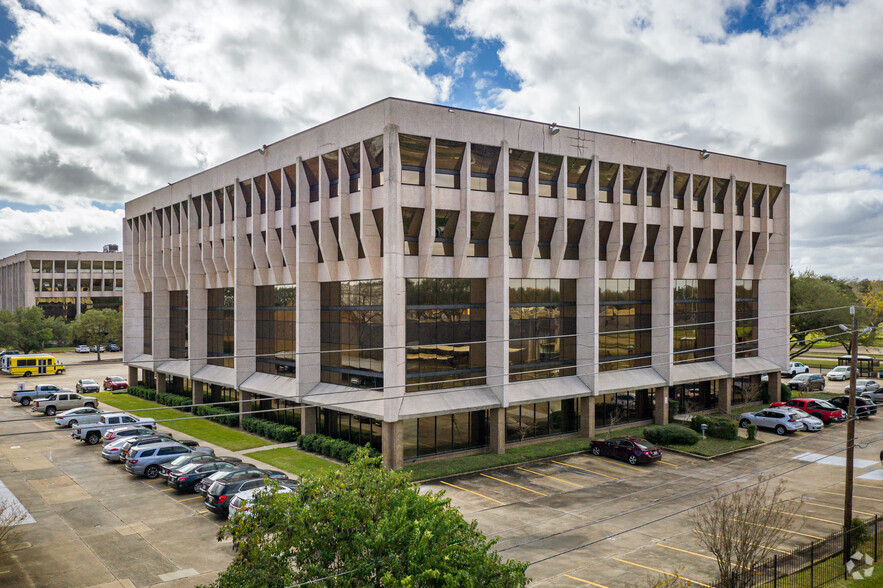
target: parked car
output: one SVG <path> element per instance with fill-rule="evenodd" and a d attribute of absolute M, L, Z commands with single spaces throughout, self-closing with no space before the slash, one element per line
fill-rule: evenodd
<path fill-rule="evenodd" d="M 100 392 L 100 388 L 98 383 L 92 379 L 79 379 L 76 384 L 76 391 L 80 393 L 96 393 Z"/>
<path fill-rule="evenodd" d="M 79 345 L 75 347 L 75 352 L 78 353 L 89 353 L 90 349 L 88 345 Z"/>
<path fill-rule="evenodd" d="M 137 417 L 124 413 L 112 413 L 102 415 L 97 423 L 86 424 L 82 424 L 75 428 L 72 433 L 72 438 L 79 440 L 83 440 L 90 445 L 94 445 L 98 443 L 107 430 L 126 425 L 135 425 L 152 428 L 155 427 L 155 419 L 144 417 Z"/>
<path fill-rule="evenodd" d="M 271 485 L 266 485 L 262 487 L 249 489 L 238 493 L 229 501 L 228 510 L 228 518 L 231 518 L 238 513 L 247 513 L 250 509 L 256 498 L 264 493 L 281 494 L 290 493 L 297 489 L 297 482 L 282 480 L 274 489 Z"/>
<path fill-rule="evenodd" d="M 788 381 L 787 384 L 792 390 L 807 391 L 823 391 L 825 387 L 825 378 L 820 374 L 801 373 Z"/>
<path fill-rule="evenodd" d="M 205 496 L 208 489 L 214 482 L 222 480 L 238 472 L 253 472 L 275 479 L 287 479 L 287 475 L 280 471 L 257 468 L 243 463 L 239 469 L 220 471 L 211 475 L 196 483 L 194 487 L 194 492 L 198 493 Z"/>
<path fill-rule="evenodd" d="M 740 427 L 747 428 L 751 423 L 760 428 L 772 429 L 779 435 L 784 435 L 790 432 L 804 430 L 805 425 L 786 409 L 788 407 L 779 407 L 777 408 L 770 408 L 755 412 L 746 412 L 741 414 L 739 418 Z"/>
<path fill-rule="evenodd" d="M 232 474 L 224 479 L 213 482 L 206 492 L 205 499 L 205 505 L 208 510 L 217 514 L 226 515 L 228 511 L 229 501 L 236 494 L 246 490 L 263 487 L 267 484 L 268 477 L 261 472 L 245 471 Z"/>
<path fill-rule="evenodd" d="M 224 462 L 240 465 L 242 461 L 240 458 L 231 456 L 229 457 L 221 457 L 213 455 L 184 455 L 169 463 L 163 465 L 160 469 L 160 477 L 167 478 L 170 472 L 174 472 L 189 464 L 195 463 Z"/>
<path fill-rule="evenodd" d="M 192 447 L 177 441 L 170 440 L 154 445 L 140 446 L 130 451 L 127 457 L 125 466 L 127 473 L 152 479 L 158 477 L 160 465 L 167 463 L 184 454 L 196 452 L 202 453 L 212 452 L 211 448 Z"/>
<path fill-rule="evenodd" d="M 67 410 L 56 415 L 55 422 L 58 426 L 68 427 L 97 422 L 103 414 L 109 414 L 109 411 L 100 410 L 93 407 L 80 407 Z"/>
<path fill-rule="evenodd" d="M 872 393 L 880 389 L 880 385 L 875 380 L 869 379 L 856 379 L 856 394 L 861 395 L 867 393 Z M 844 388 L 844 394 L 850 394 L 850 384 L 846 384 Z"/>
<path fill-rule="evenodd" d="M 105 352 L 105 348 L 102 344 L 101 346 L 95 345 L 90 346 L 90 351 L 94 353 L 99 351 L 99 347 L 101 352 Z"/>
<path fill-rule="evenodd" d="M 856 396 L 855 401 L 855 414 L 857 418 L 868 418 L 877 413 L 877 406 L 871 398 L 863 396 Z M 830 399 L 829 402 L 835 406 L 848 413 L 849 401 L 849 396 L 845 395 Z"/>
<path fill-rule="evenodd" d="M 181 491 L 193 491 L 195 484 L 211 475 L 220 471 L 229 471 L 241 468 L 239 464 L 222 460 L 217 461 L 201 462 L 192 462 L 169 472 L 166 479 L 167 485 Z"/>
<path fill-rule="evenodd" d="M 19 403 L 23 406 L 28 406 L 35 399 L 49 396 L 66 389 L 59 386 L 51 384 L 40 384 L 29 390 L 14 390 L 11 395 L 11 401 Z"/>
<path fill-rule="evenodd" d="M 146 426 L 123 426 L 107 430 L 102 437 L 104 444 L 117 439 L 137 436 L 153 435 L 162 436 L 166 435 Z"/>
<path fill-rule="evenodd" d="M 820 419 L 826 424 L 833 422 L 842 422 L 845 418 L 845 413 L 835 406 L 825 400 L 809 398 L 795 398 L 784 402 L 771 403 L 770 407 L 775 408 L 784 406 L 796 408 L 800 408 L 811 415 Z"/>
<path fill-rule="evenodd" d="M 873 391 L 866 391 L 860 395 L 872 401 L 877 405 L 883 405 L 883 389 L 878 389 Z"/>
<path fill-rule="evenodd" d="M 41 412 L 49 416 L 55 416 L 58 411 L 65 411 L 72 408 L 83 407 L 95 408 L 98 404 L 97 398 L 82 395 L 69 390 L 64 390 L 47 397 L 35 400 L 31 409 L 32 411 Z"/>
<path fill-rule="evenodd" d="M 790 362 L 788 368 L 781 371 L 781 376 L 787 376 L 792 378 L 799 374 L 809 373 L 810 367 L 800 362 Z"/>
<path fill-rule="evenodd" d="M 824 427 L 824 422 L 820 419 L 807 413 L 801 409 L 788 407 L 787 412 L 804 425 L 804 431 L 813 432 L 823 431 Z"/>
<path fill-rule="evenodd" d="M 849 366 L 838 366 L 830 370 L 826 375 L 827 379 L 833 381 L 842 381 L 850 379 L 850 370 Z"/>
<path fill-rule="evenodd" d="M 106 351 L 109 352 L 120 352 L 121 348 L 116 344 L 111 343 L 106 346 Z"/>
<path fill-rule="evenodd" d="M 129 387 L 128 381 L 124 378 L 119 376 L 107 376 L 104 380 L 103 385 L 104 391 L 113 391 L 117 390 L 126 389 Z"/>
<path fill-rule="evenodd" d="M 127 447 L 127 443 L 133 440 L 147 437 L 164 439 L 169 441 L 173 440 L 170 434 L 157 433 L 148 429 L 144 429 L 149 432 L 136 435 L 118 437 L 103 444 L 101 456 L 105 459 L 112 462 L 125 462 L 125 458 L 121 458 L 121 453 L 124 447 Z"/>
<path fill-rule="evenodd" d="M 659 447 L 642 438 L 632 437 L 616 437 L 608 439 L 592 440 L 590 448 L 592 454 L 597 456 L 604 455 L 624 460 L 633 465 L 640 463 L 648 463 L 661 460 L 662 455 Z"/>
<path fill-rule="evenodd" d="M 188 440 L 177 440 L 170 436 L 172 435 L 154 434 L 150 436 L 130 438 L 121 448 L 119 458 L 120 461 L 124 461 L 129 457 L 131 453 L 137 451 L 145 446 L 172 441 L 190 447 L 197 447 L 199 442 Z M 213 450 L 207 448 L 206 453 L 213 453 Z"/>

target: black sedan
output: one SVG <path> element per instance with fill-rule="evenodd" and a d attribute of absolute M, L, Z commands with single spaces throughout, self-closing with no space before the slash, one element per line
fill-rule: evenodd
<path fill-rule="evenodd" d="M 209 488 L 213 482 L 221 480 L 240 472 L 252 472 L 275 479 L 287 479 L 287 475 L 279 471 L 258 468 L 245 464 L 241 464 L 240 468 L 219 471 L 197 482 L 194 486 L 194 492 L 198 493 L 205 496 Z"/>
<path fill-rule="evenodd" d="M 633 465 L 640 463 L 648 463 L 661 460 L 662 454 L 659 447 L 642 438 L 630 437 L 617 437 L 608 439 L 592 440 L 591 445 L 591 451 L 594 456 L 607 456 L 626 461 Z"/>
<path fill-rule="evenodd" d="M 198 454 L 193 453 L 183 455 L 170 462 L 160 466 L 160 477 L 167 478 L 170 472 L 177 470 L 191 463 L 207 463 L 221 461 L 232 463 L 238 466 L 241 464 L 241 459 L 236 457 L 221 457 L 210 454 Z"/>
<path fill-rule="evenodd" d="M 860 396 L 856 396 L 855 401 L 855 410 L 857 418 L 867 418 L 877 413 L 877 407 L 873 401 L 867 398 Z M 847 413 L 849 404 L 849 396 L 843 395 L 829 400 L 830 403 Z"/>
<path fill-rule="evenodd" d="M 227 471 L 240 469 L 239 464 L 233 463 L 226 461 L 211 461 L 213 462 L 193 463 L 187 464 L 168 473 L 166 479 L 167 485 L 180 491 L 193 491 L 195 484 L 211 475 L 221 471 Z"/>

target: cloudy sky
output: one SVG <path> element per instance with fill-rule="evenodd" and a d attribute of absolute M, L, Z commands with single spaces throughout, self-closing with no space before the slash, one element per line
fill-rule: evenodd
<path fill-rule="evenodd" d="M 246 1 L 0 0 L 0 257 L 25 249 L 92 249 L 119 241 L 123 201 L 384 97 L 395 96 L 576 126 L 580 107 L 583 128 L 787 163 L 792 197 L 792 264 L 846 277 L 883 278 L 883 43 L 880 39 L 883 5 L 879 0 L 581 0 L 388 0 Z"/>

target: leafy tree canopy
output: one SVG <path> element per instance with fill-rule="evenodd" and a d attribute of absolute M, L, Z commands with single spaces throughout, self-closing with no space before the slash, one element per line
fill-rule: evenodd
<path fill-rule="evenodd" d="M 122 318 L 121 313 L 113 309 L 92 309 L 78 315 L 72 326 L 73 335 L 76 339 L 84 341 L 88 344 L 99 346 L 99 359 L 100 357 L 100 346 L 109 341 L 120 341 L 122 334 Z"/>
<path fill-rule="evenodd" d="M 361 449 L 351 464 L 337 471 L 319 476 L 305 475 L 294 493 L 261 496 L 244 516 L 236 516 L 219 532 L 219 540 L 231 536 L 238 552 L 236 557 L 214 584 L 217 588 L 248 587 L 281 587 L 323 579 L 319 585 L 329 587 L 478 587 L 485 588 L 526 586 L 526 563 L 515 561 L 504 562 L 492 548 L 496 540 L 489 540 L 440 494 L 420 494 L 405 473 L 385 471 L 379 467 L 379 458 L 371 458 Z"/>
<path fill-rule="evenodd" d="M 0 340 L 3 346 L 20 349 L 23 353 L 30 353 L 42 350 L 46 344 L 56 341 L 63 341 L 67 339 L 69 331 L 68 325 L 61 318 L 55 317 L 46 317 L 41 308 L 35 306 L 27 308 L 21 307 L 12 312 L 6 311 L 0 313 Z"/>

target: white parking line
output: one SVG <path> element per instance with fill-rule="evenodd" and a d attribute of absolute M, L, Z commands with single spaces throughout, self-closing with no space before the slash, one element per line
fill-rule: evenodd
<path fill-rule="evenodd" d="M 807 452 L 793 457 L 792 459 L 808 462 L 812 462 L 823 465 L 831 465 L 841 467 L 846 467 L 846 458 L 839 456 L 832 456 Z M 858 459 L 854 459 L 853 462 L 854 467 L 862 469 L 875 465 L 876 461 Z"/>
<path fill-rule="evenodd" d="M 857 477 L 863 479 L 875 480 L 879 480 L 883 481 L 883 469 L 878 469 L 862 475 Z"/>

